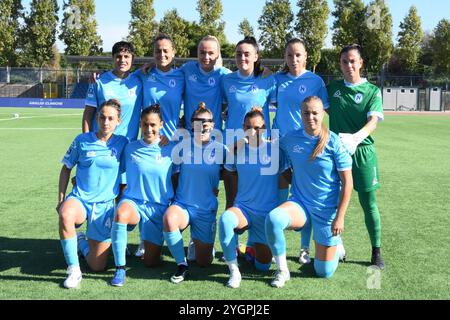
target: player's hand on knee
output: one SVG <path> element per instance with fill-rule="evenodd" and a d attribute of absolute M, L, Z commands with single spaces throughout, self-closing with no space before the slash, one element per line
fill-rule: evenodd
<path fill-rule="evenodd" d="M 343 233 L 344 229 L 344 220 L 342 219 L 337 218 L 332 222 L 331 229 L 333 236 L 341 235 Z"/>

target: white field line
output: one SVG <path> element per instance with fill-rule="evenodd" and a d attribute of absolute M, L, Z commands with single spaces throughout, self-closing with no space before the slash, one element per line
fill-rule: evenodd
<path fill-rule="evenodd" d="M 32 116 L 25 116 L 21 117 L 20 114 L 18 118 L 13 117 L 5 119 L 0 119 L 0 121 L 17 121 L 22 119 L 26 119 L 45 118 L 61 117 L 66 116 L 80 116 L 83 114 L 58 114 L 58 115 Z"/>
<path fill-rule="evenodd" d="M 0 128 L 0 131 L 4 131 L 19 130 L 27 131 L 38 130 L 74 130 L 80 130 L 80 128 Z"/>

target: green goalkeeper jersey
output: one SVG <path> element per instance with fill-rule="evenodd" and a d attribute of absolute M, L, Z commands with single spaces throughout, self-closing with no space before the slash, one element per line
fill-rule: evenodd
<path fill-rule="evenodd" d="M 332 81 L 327 87 L 329 99 L 329 112 L 330 130 L 337 134 L 342 133 L 349 133 L 354 134 L 364 127 L 367 122 L 368 117 L 373 115 L 377 116 L 380 120 L 384 120 L 381 91 L 375 86 L 364 79 L 361 83 L 354 85 L 349 84 L 342 80 Z M 360 145 L 370 145 L 374 143 L 374 139 L 369 135 Z"/>

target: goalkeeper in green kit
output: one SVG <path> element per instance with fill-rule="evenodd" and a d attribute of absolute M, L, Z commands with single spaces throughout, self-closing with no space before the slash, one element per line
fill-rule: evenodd
<path fill-rule="evenodd" d="M 376 128 L 378 122 L 384 120 L 381 92 L 378 87 L 370 83 L 360 75 L 363 63 L 360 45 L 353 44 L 343 48 L 340 53 L 340 66 L 344 79 L 331 82 L 327 87 L 330 107 L 328 109 L 330 124 L 330 130 L 339 135 L 343 144 L 352 156 L 353 162 L 352 172 L 354 184 L 354 188 L 358 193 L 359 200 L 364 212 L 366 225 L 372 246 L 372 253 L 371 264 L 383 269 L 385 265 L 381 255 L 381 221 L 376 199 L 376 191 L 379 187 L 378 162 L 373 139 L 370 135 Z"/>

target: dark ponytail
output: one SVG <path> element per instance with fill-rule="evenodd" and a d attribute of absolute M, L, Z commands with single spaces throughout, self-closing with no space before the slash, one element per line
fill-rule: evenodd
<path fill-rule="evenodd" d="M 257 54 L 258 54 L 258 58 L 256 62 L 254 64 L 254 76 L 257 77 L 261 75 L 263 73 L 264 69 L 261 64 L 261 59 L 259 53 L 259 47 L 256 40 L 253 36 L 246 36 L 244 39 L 238 42 L 235 48 L 236 49 L 239 45 L 244 44 L 248 44 L 252 45 L 255 49 Z"/>

